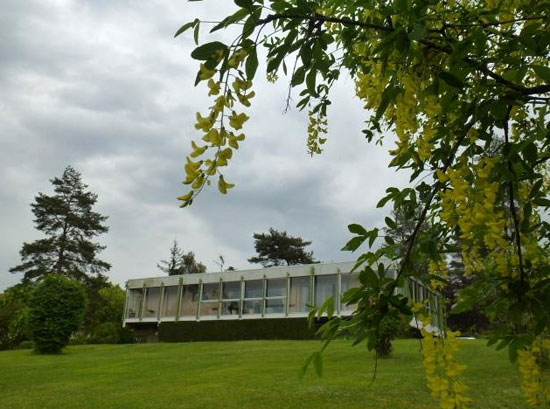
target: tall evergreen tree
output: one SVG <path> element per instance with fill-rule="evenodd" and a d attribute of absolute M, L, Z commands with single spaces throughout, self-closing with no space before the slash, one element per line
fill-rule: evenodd
<path fill-rule="evenodd" d="M 39 193 L 31 205 L 36 229 L 43 232 L 46 237 L 30 243 L 24 243 L 20 252 L 22 263 L 10 269 L 12 273 L 24 273 L 23 281 L 27 282 L 41 279 L 48 274 L 53 273 L 66 276 L 81 281 L 86 281 L 89 275 L 97 276 L 110 269 L 110 264 L 97 258 L 98 253 L 106 247 L 92 241 L 94 237 L 109 230 L 104 224 L 107 217 L 93 211 L 93 207 L 97 201 L 97 194 L 87 191 L 88 186 L 82 182 L 80 173 L 68 165 L 61 177 L 52 179 L 55 194 L 50 195 Z"/>
<path fill-rule="evenodd" d="M 289 265 L 319 263 L 313 259 L 313 252 L 309 252 L 305 251 L 305 247 L 311 244 L 311 241 L 306 241 L 299 237 L 288 236 L 286 231 L 280 232 L 270 227 L 268 234 L 264 233 L 254 233 L 255 248 L 258 255 L 247 259 L 251 263 L 257 263 L 261 264 L 265 267 L 284 265 Z"/>
<path fill-rule="evenodd" d="M 175 239 L 172 246 L 170 249 L 170 256 L 168 260 L 161 260 L 156 266 L 163 272 L 169 275 L 192 274 L 206 272 L 206 266 L 200 262 L 196 262 L 195 255 L 192 251 L 185 253 L 184 250 L 179 247 L 178 243 Z"/>

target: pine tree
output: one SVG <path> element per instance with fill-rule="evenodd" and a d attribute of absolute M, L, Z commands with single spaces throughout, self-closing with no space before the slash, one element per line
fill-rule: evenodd
<path fill-rule="evenodd" d="M 195 255 L 192 251 L 186 253 L 179 247 L 178 242 L 174 239 L 173 245 L 170 249 L 170 256 L 168 260 L 161 260 L 156 266 L 163 272 L 169 275 L 192 274 L 206 272 L 206 266 L 203 264 L 195 260 Z"/>
<path fill-rule="evenodd" d="M 251 263 L 259 263 L 266 267 L 286 265 L 319 263 L 313 259 L 313 252 L 306 252 L 304 248 L 312 243 L 310 241 L 306 241 L 299 237 L 294 237 L 287 235 L 286 231 L 280 232 L 270 227 L 268 234 L 262 233 L 254 233 L 255 244 L 255 248 L 258 255 L 247 259 Z"/>
<path fill-rule="evenodd" d="M 12 273 L 24 273 L 23 282 L 39 280 L 51 273 L 62 275 L 81 281 L 86 281 L 89 275 L 98 276 L 110 269 L 110 264 L 97 258 L 98 253 L 106 247 L 92 241 L 95 236 L 108 231 L 108 227 L 103 224 L 107 217 L 93 211 L 93 207 L 97 201 L 97 194 L 87 191 L 88 186 L 82 182 L 80 173 L 69 165 L 64 171 L 62 177 L 51 179 L 55 194 L 50 196 L 42 193 L 35 197 L 35 201 L 31 204 L 36 229 L 44 233 L 46 237 L 30 243 L 24 243 L 20 252 L 22 263 L 10 269 Z"/>

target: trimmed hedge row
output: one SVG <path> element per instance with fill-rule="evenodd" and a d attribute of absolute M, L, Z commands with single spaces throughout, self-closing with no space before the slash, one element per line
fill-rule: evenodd
<path fill-rule="evenodd" d="M 159 341 L 166 342 L 209 341 L 226 341 L 260 339 L 293 339 L 300 340 L 317 338 L 315 334 L 316 328 L 309 328 L 306 318 L 282 318 L 278 319 L 255 319 L 233 320 L 165 322 L 160 323 L 158 330 Z"/>

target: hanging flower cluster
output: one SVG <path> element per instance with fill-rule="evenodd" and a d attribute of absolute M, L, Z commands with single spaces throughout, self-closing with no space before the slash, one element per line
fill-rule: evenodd
<path fill-rule="evenodd" d="M 518 351 L 518 363 L 519 369 L 522 379 L 522 383 L 521 388 L 529 404 L 533 406 L 542 405 L 548 407 L 550 403 L 550 385 L 544 383 L 544 372 L 541 367 L 544 361 L 549 364 L 548 360 L 550 352 L 550 339 L 545 339 L 538 337 L 528 349 Z"/>
<path fill-rule="evenodd" d="M 205 64 L 201 64 L 198 76 L 199 80 L 207 80 L 208 96 L 214 97 L 214 102 L 205 116 L 197 111 L 195 129 L 202 132 L 202 140 L 205 144 L 198 145 L 195 141 L 191 141 L 192 151 L 188 158 L 185 166 L 186 178 L 183 183 L 190 186 L 191 190 L 186 194 L 177 198 L 183 202 L 182 207 L 189 205 L 206 184 L 210 184 L 210 178 L 218 174 L 218 189 L 223 195 L 235 185 L 227 182 L 219 169 L 228 165 L 239 145 L 245 138 L 244 134 L 240 132 L 244 124 L 249 118 L 245 113 L 236 111 L 237 103 L 245 107 L 250 107 L 250 101 L 256 94 L 251 90 L 252 82 L 246 79 L 244 73 L 239 68 L 248 55 L 244 49 L 238 49 L 229 56 L 226 69 L 222 71 L 215 68 L 208 68 Z M 216 73 L 220 78 L 219 82 L 214 80 Z M 224 55 L 220 54 L 217 60 L 222 61 Z"/>
<path fill-rule="evenodd" d="M 423 360 L 428 386 L 431 391 L 433 397 L 439 400 L 441 409 L 468 409 L 472 399 L 467 395 L 468 387 L 460 379 L 460 375 L 466 370 L 467 366 L 456 362 L 456 355 L 460 347 L 459 342 L 456 338 L 460 333 L 447 330 L 444 338 L 441 334 L 435 334 L 431 329 L 432 320 L 430 316 L 420 311 L 424 309 L 423 303 L 418 303 L 413 307 L 413 311 L 417 314 L 417 319 L 422 322 L 421 332 L 423 337 L 422 346 L 424 359 Z"/>

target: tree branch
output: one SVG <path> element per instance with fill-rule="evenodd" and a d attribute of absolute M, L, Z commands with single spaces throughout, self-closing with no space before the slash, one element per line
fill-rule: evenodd
<path fill-rule="evenodd" d="M 324 16 L 319 14 L 286 14 L 275 14 L 269 15 L 265 18 L 257 21 L 256 26 L 263 25 L 273 21 L 284 19 L 296 19 L 305 20 L 311 22 L 330 22 L 382 31 L 390 33 L 396 31 L 393 27 L 359 21 L 346 18 L 340 18 Z M 516 84 L 491 71 L 486 65 L 469 57 L 466 57 L 462 60 L 492 78 L 497 82 L 520 93 L 525 96 L 550 92 L 550 84 L 545 84 L 529 88 Z M 452 48 L 440 46 L 424 39 L 420 39 L 419 43 L 423 44 L 433 49 L 449 54 L 452 52 Z M 523 19 L 511 20 L 507 22 L 518 21 L 525 21 L 525 19 L 541 19 L 544 17 L 533 17 Z M 495 25 L 488 23 L 486 25 Z M 504 21 L 499 24 L 504 24 Z"/>
<path fill-rule="evenodd" d="M 340 18 L 324 16 L 319 14 L 310 15 L 306 14 L 273 14 L 257 21 L 256 25 L 263 25 L 273 21 L 284 19 L 295 19 L 306 20 L 316 22 L 330 22 L 339 23 L 347 25 L 355 26 L 389 32 L 395 31 L 393 28 L 381 25 L 358 21 L 347 18 Z"/>
<path fill-rule="evenodd" d="M 510 209 L 514 225 L 515 235 L 515 239 L 517 250 L 519 264 L 520 276 L 521 281 L 524 282 L 525 280 L 525 272 L 523 266 L 523 261 L 521 245 L 521 241 L 519 223 L 519 218 L 516 211 L 515 201 L 514 194 L 514 186 L 513 181 L 510 181 L 508 185 L 509 196 L 510 204 Z M 505 119 L 504 124 L 504 131 L 505 143 L 509 143 L 509 132 L 508 125 L 510 113 L 512 106 L 508 106 L 508 108 Z M 513 174 L 512 162 L 508 161 L 508 167 L 509 171 Z"/>
<path fill-rule="evenodd" d="M 495 22 L 484 22 L 480 21 L 479 23 L 457 24 L 452 24 L 444 23 L 441 29 L 450 28 L 459 28 L 478 27 L 482 27 L 497 26 L 502 25 L 519 22 L 548 19 L 548 16 L 534 16 L 532 17 L 527 17 L 515 19 L 501 21 Z"/>

